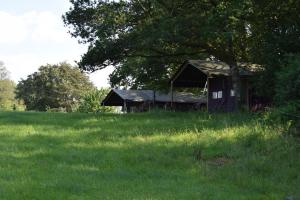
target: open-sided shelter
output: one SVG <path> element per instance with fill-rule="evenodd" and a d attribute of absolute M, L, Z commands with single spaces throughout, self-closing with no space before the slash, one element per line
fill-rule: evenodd
<path fill-rule="evenodd" d="M 166 108 L 170 107 L 172 100 L 173 100 L 173 108 L 180 110 L 186 110 L 199 109 L 206 105 L 206 98 L 202 96 L 198 96 L 191 93 L 179 92 L 174 93 L 172 97 L 170 93 L 166 94 L 166 93 L 160 91 L 148 90 L 128 90 L 112 89 L 102 102 L 101 105 L 104 106 L 123 106 L 123 111 L 130 112 L 135 111 L 137 112 L 146 111 L 154 107 Z"/>
<path fill-rule="evenodd" d="M 216 61 L 196 60 L 186 60 L 179 69 L 174 75 L 171 79 L 171 94 L 175 87 L 189 88 L 194 87 L 207 88 L 207 108 L 209 112 L 216 111 L 223 111 L 227 112 L 234 111 L 236 107 L 235 102 L 235 92 L 233 89 L 231 71 L 231 69 L 229 65 L 223 62 Z M 241 96 L 242 104 L 248 109 L 251 105 L 251 88 L 249 79 L 253 74 L 259 67 L 258 65 L 246 63 L 238 63 L 239 70 L 241 83 Z"/>

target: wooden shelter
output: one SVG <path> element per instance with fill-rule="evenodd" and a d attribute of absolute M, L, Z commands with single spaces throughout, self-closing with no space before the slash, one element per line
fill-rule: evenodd
<path fill-rule="evenodd" d="M 207 109 L 211 112 L 216 111 L 220 111 L 229 112 L 234 111 L 236 107 L 235 102 L 235 92 L 233 89 L 232 83 L 231 70 L 229 65 L 223 62 L 216 61 L 196 60 L 186 60 L 179 69 L 170 80 L 171 88 L 171 95 L 173 92 L 174 88 L 179 87 L 189 88 L 194 87 L 207 88 Z M 248 109 L 251 105 L 251 89 L 249 79 L 253 74 L 253 72 L 260 67 L 257 65 L 246 63 L 238 63 L 241 83 L 241 95 L 242 105 Z"/>
<path fill-rule="evenodd" d="M 190 93 L 178 92 L 174 93 L 172 99 L 171 93 L 167 94 L 163 92 L 159 91 L 147 90 L 128 90 L 112 89 L 102 102 L 101 105 L 104 106 L 122 106 L 124 112 L 138 112 L 147 111 L 154 107 L 163 108 L 165 109 L 170 108 L 173 99 L 173 108 L 177 110 L 186 110 L 199 109 L 207 105 L 206 98 L 202 96 L 198 96 Z"/>

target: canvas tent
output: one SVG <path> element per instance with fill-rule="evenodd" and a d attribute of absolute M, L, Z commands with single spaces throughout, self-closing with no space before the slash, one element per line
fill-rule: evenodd
<path fill-rule="evenodd" d="M 166 108 L 170 106 L 172 101 L 176 109 L 196 109 L 197 107 L 206 106 L 206 98 L 202 96 L 198 96 L 191 93 L 179 92 L 173 94 L 173 98 L 169 92 L 168 94 L 160 91 L 148 90 L 130 90 L 112 89 L 106 97 L 101 104 L 104 106 L 122 106 L 124 111 L 130 112 L 131 111 L 145 111 L 150 109 L 153 107 L 157 107 Z"/>
<path fill-rule="evenodd" d="M 232 83 L 231 70 L 229 65 L 223 62 L 217 61 L 195 60 L 186 60 L 182 65 L 172 77 L 170 81 L 171 87 L 171 91 L 177 87 L 198 87 L 203 88 L 207 87 L 207 107 L 208 111 L 219 111 L 217 110 L 228 112 L 235 110 L 236 106 L 234 102 L 235 95 L 235 91 L 233 90 Z M 245 107 L 249 108 L 251 99 L 251 88 L 249 79 L 255 71 L 259 70 L 259 65 L 252 64 L 248 63 L 238 63 L 239 70 L 241 81 L 241 93 L 242 103 Z"/>

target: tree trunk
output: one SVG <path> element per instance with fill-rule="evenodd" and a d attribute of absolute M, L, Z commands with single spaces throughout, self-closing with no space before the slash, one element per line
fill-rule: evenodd
<path fill-rule="evenodd" d="M 241 87 L 239 71 L 237 64 L 235 63 L 230 65 L 231 71 L 232 80 L 232 84 L 235 95 L 234 101 L 235 105 L 235 111 L 239 111 L 241 108 Z"/>
<path fill-rule="evenodd" d="M 236 110 L 234 111 L 240 111 L 241 107 L 241 85 L 240 80 L 239 67 L 238 67 L 234 52 L 233 43 L 233 37 L 231 32 L 230 34 L 228 44 L 230 58 L 231 58 L 228 64 L 230 65 L 230 69 L 232 80 L 232 84 L 235 95 L 234 101 L 235 105 L 234 109 Z"/>

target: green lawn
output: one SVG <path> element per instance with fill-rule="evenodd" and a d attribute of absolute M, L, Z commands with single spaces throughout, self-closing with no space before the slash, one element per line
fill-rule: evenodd
<path fill-rule="evenodd" d="M 300 142 L 289 136 L 281 134 L 280 127 L 267 128 L 259 117 L 248 114 L 224 114 L 212 115 L 197 113 L 150 113 L 121 115 L 113 114 L 84 114 L 0 112 L 0 199 L 63 199 L 205 199 L 251 200 L 260 199 L 275 199 L 284 200 L 286 196 L 291 196 L 295 199 L 300 199 Z"/>

